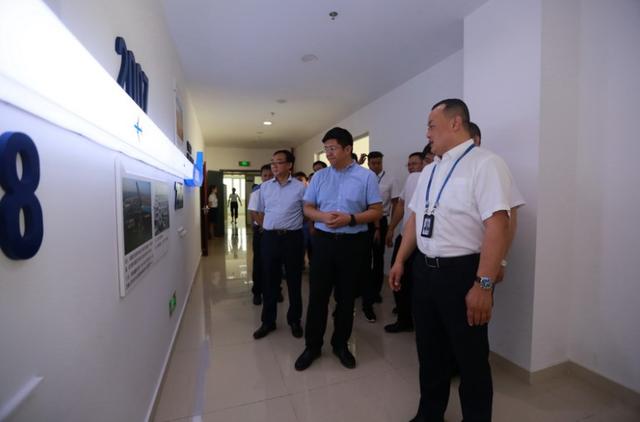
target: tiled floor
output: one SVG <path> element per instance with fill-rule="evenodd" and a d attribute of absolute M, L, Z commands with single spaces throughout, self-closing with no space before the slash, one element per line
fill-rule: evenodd
<path fill-rule="evenodd" d="M 407 421 L 414 416 L 418 401 L 417 361 L 413 333 L 385 334 L 382 325 L 394 321 L 391 312 L 393 299 L 386 288 L 383 304 L 377 306 L 378 322 L 372 325 L 365 320 L 358 305 L 350 347 L 357 359 L 357 367 L 353 371 L 343 368 L 326 345 L 321 358 L 305 371 L 297 372 L 293 367 L 294 361 L 304 348 L 304 340 L 292 338 L 284 317 L 287 301 L 279 305 L 278 329 L 261 340 L 253 340 L 252 333 L 260 324 L 260 307 L 251 304 L 251 237 L 244 228 L 228 232 L 226 239 L 216 238 L 210 242 L 210 256 L 203 260 L 187 306 L 155 414 L 155 421 L 251 422 L 255 421 L 298 422 L 315 421 L 348 422 Z M 580 380 L 570 377 L 558 378 L 532 386 L 518 380 L 497 365 L 493 365 L 494 383 L 494 421 L 595 421 L 640 422 L 640 410 L 623 404 L 619 399 Z M 455 382 L 446 416 L 447 421 L 462 420 Z M 308 279 L 306 271 L 303 280 L 303 297 L 306 305 Z M 326 339 L 333 327 L 329 324 Z"/>

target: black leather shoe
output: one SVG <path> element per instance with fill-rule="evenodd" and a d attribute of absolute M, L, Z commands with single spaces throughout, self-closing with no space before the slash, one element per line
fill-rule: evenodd
<path fill-rule="evenodd" d="M 405 324 L 398 322 L 390 324 L 389 324 L 384 327 L 384 330 L 389 333 L 410 332 L 414 330 L 413 325 L 409 324 Z"/>
<path fill-rule="evenodd" d="M 301 338 L 303 335 L 303 330 L 300 323 L 293 323 L 289 325 L 291 326 L 291 332 L 294 338 Z"/>
<path fill-rule="evenodd" d="M 262 324 L 259 329 L 254 332 L 253 335 L 254 339 L 259 339 L 264 337 L 276 329 L 276 325 L 274 324 L 269 325 L 267 324 Z"/>
<path fill-rule="evenodd" d="M 257 294 L 254 294 L 253 297 L 253 304 L 257 306 L 258 306 L 262 304 L 262 300 L 261 295 Z"/>
<path fill-rule="evenodd" d="M 372 308 L 365 308 L 364 307 L 363 312 L 367 321 L 373 323 L 375 323 L 377 319 L 376 320 L 376 316 Z"/>
<path fill-rule="evenodd" d="M 312 363 L 316 359 L 321 355 L 320 351 L 313 350 L 308 348 L 305 348 L 304 352 L 299 356 L 295 363 L 295 370 L 302 371 L 308 368 Z"/>
<path fill-rule="evenodd" d="M 339 359 L 342 365 L 348 369 L 352 369 L 356 367 L 356 362 L 355 358 L 348 349 L 346 346 L 342 348 L 333 348 L 333 352 Z"/>

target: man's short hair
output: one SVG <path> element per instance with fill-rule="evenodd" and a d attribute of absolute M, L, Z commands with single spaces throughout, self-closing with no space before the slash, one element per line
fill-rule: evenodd
<path fill-rule="evenodd" d="M 425 156 L 423 152 L 416 151 L 418 152 L 414 152 L 409 155 L 409 158 L 416 156 L 421 160 L 425 160 L 424 159 Z"/>
<path fill-rule="evenodd" d="M 470 137 L 473 138 L 478 137 L 478 140 L 481 140 L 481 132 L 479 127 L 476 123 L 472 122 L 470 122 L 469 125 L 469 129 Z"/>
<path fill-rule="evenodd" d="M 353 146 L 353 138 L 350 132 L 345 129 L 338 127 L 334 127 L 327 132 L 322 139 L 322 144 L 329 140 L 334 139 L 339 143 L 343 148 L 347 146 Z"/>
<path fill-rule="evenodd" d="M 358 158 L 356 154 L 352 152 L 351 155 L 352 160 L 356 160 L 356 162 Z"/>
<path fill-rule="evenodd" d="M 423 149 L 422 153 L 423 157 L 423 158 L 430 154 L 432 154 L 431 147 L 432 149 L 432 145 L 430 141 Z"/>
<path fill-rule="evenodd" d="M 271 171 L 271 167 L 270 164 L 266 164 L 261 167 L 260 172 L 261 173 L 266 170 Z"/>
<path fill-rule="evenodd" d="M 315 162 L 314 162 L 312 166 L 313 167 L 317 166 L 315 165 L 319 165 L 323 168 L 326 168 L 327 166 L 328 165 L 324 162 L 319 160 Z"/>
<path fill-rule="evenodd" d="M 449 117 L 460 116 L 462 120 L 463 128 L 469 131 L 470 114 L 466 103 L 460 99 L 446 99 L 441 101 L 440 101 L 433 106 L 432 109 L 433 110 L 444 104 L 444 113 Z"/>
<path fill-rule="evenodd" d="M 284 154 L 286 162 L 294 164 L 295 162 L 295 157 L 291 151 L 282 149 L 283 150 L 278 150 L 273 153 L 273 157 L 274 156 L 278 154 Z"/>
<path fill-rule="evenodd" d="M 384 156 L 381 152 L 377 151 L 373 151 L 368 154 L 368 158 L 369 160 L 377 158 L 383 158 Z"/>
<path fill-rule="evenodd" d="M 299 171 L 295 173 L 292 176 L 296 178 L 301 177 L 305 179 L 306 180 L 308 180 L 308 178 L 306 174 L 302 171 Z"/>

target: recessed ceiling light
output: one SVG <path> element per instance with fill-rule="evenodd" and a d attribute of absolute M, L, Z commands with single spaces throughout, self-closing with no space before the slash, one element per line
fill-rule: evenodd
<path fill-rule="evenodd" d="M 264 120 L 263 125 L 268 126 L 272 125 L 273 123 L 270 121 L 265 121 Z"/>
<path fill-rule="evenodd" d="M 307 54 L 303 56 L 302 55 L 301 61 L 305 63 L 313 62 L 318 60 L 318 57 L 312 54 Z"/>

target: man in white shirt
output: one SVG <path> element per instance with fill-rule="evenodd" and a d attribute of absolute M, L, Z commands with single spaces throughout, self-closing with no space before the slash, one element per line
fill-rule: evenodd
<path fill-rule="evenodd" d="M 376 316 L 373 310 L 373 303 L 380 303 L 382 300 L 380 292 L 383 284 L 384 274 L 384 264 L 385 240 L 388 228 L 388 219 L 391 215 L 392 207 L 398 200 L 400 191 L 395 179 L 383 169 L 383 154 L 378 151 L 373 151 L 368 154 L 368 168 L 376 174 L 380 195 L 382 199 L 383 215 L 381 219 L 373 223 L 369 224 L 369 230 L 371 241 L 371 267 L 368 260 L 365 264 L 365 268 L 362 289 L 362 298 L 363 312 L 368 322 L 376 322 Z"/>
<path fill-rule="evenodd" d="M 262 305 L 263 285 L 263 281 L 264 277 L 262 269 L 261 254 L 262 225 L 264 217 L 264 214 L 258 212 L 258 204 L 261 185 L 257 185 L 250 195 L 248 206 L 252 222 L 253 236 L 252 241 L 253 257 L 252 274 L 253 284 L 252 288 L 253 298 L 253 304 L 257 306 Z M 264 183 L 273 178 L 270 164 L 266 164 L 261 167 L 261 181 Z M 280 298 L 282 297 L 280 293 Z"/>
<path fill-rule="evenodd" d="M 397 235 L 394 245 L 393 235 L 398 224 L 402 223 L 401 232 L 410 213 L 408 209 L 408 205 L 414 193 L 421 172 L 426 163 L 425 156 L 425 152 L 430 152 L 430 147 L 428 144 L 423 152 L 415 152 L 409 155 L 408 160 L 407 167 L 409 174 L 404 187 L 397 201 L 393 207 L 392 215 L 385 241 L 387 247 L 394 247 L 391 260 L 391 265 L 394 264 L 402 239 L 402 234 Z M 395 333 L 413 330 L 413 323 L 411 303 L 411 299 L 412 283 L 410 271 L 412 263 L 413 254 L 405 263 L 405 271 L 401 281 L 402 288 L 398 291 L 394 291 L 394 295 L 396 306 L 395 312 L 398 316 L 397 321 L 384 327 L 385 331 L 391 333 Z"/>
<path fill-rule="evenodd" d="M 388 280 L 394 290 L 399 290 L 404 263 L 418 246 L 413 267 L 413 310 L 420 370 L 420 404 L 414 422 L 443 420 L 448 401 L 452 370 L 457 363 L 460 373 L 460 398 L 464 421 L 491 421 L 493 390 L 489 360 L 488 328 L 493 302 L 493 285 L 508 245 L 511 175 L 504 161 L 496 155 L 475 145 L 469 134 L 469 112 L 465 103 L 458 99 L 448 99 L 435 104 L 429 115 L 427 136 L 437 159 L 423 170 L 409 206 L 411 212 L 403 233 L 403 240 Z"/>

